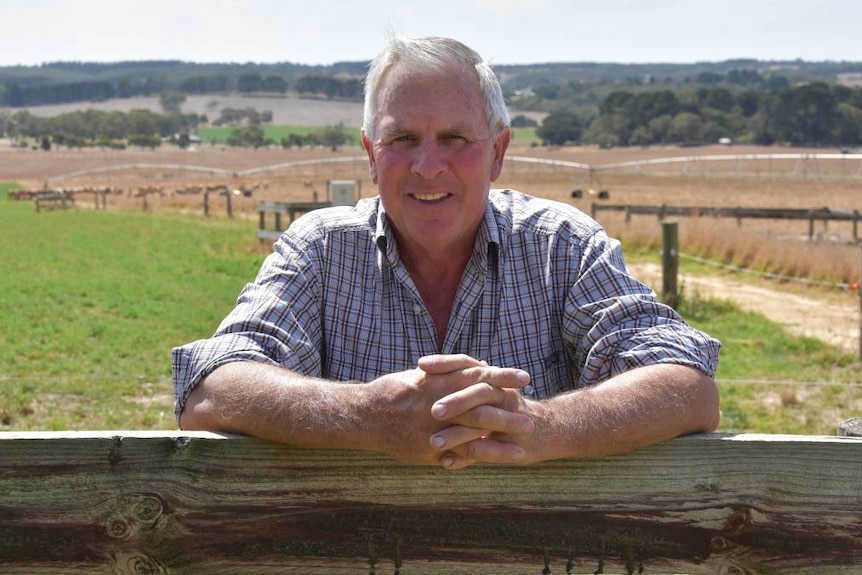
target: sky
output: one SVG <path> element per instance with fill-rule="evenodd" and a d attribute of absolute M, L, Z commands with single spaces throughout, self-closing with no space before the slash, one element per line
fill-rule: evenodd
<path fill-rule="evenodd" d="M 371 60 L 391 33 L 407 36 L 452 36 L 473 47 L 491 64 L 531 64 L 551 62 L 686 63 L 744 58 L 763 60 L 862 61 L 862 0 L 421 0 L 197 0 L 0 0 L 0 66 L 29 65 L 60 61 L 111 62 L 131 60 L 181 60 L 195 62 L 289 62 L 312 65 Z"/>

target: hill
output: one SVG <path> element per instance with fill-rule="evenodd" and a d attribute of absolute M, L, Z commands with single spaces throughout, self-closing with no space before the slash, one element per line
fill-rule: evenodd
<path fill-rule="evenodd" d="M 261 111 L 271 111 L 273 115 L 272 125 L 285 125 L 322 126 L 341 124 L 350 127 L 357 127 L 361 125 L 362 117 L 362 102 L 305 98 L 289 95 L 250 96 L 233 93 L 225 94 L 195 95 L 188 96 L 181 106 L 183 113 L 205 114 L 212 119 L 218 118 L 222 110 L 228 108 L 238 109 L 251 108 Z M 0 115 L 4 112 L 10 113 L 25 109 L 35 116 L 46 117 L 53 117 L 66 113 L 85 110 L 98 110 L 108 112 L 127 112 L 137 109 L 144 109 L 159 113 L 162 109 L 159 97 L 155 96 L 146 97 L 140 96 L 132 98 L 117 98 L 99 102 L 78 102 L 19 108 L 0 108 Z"/>

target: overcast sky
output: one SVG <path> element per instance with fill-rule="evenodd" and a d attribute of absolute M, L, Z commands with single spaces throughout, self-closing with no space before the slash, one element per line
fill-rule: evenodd
<path fill-rule="evenodd" d="M 476 49 L 494 65 L 552 62 L 674 62 L 719 61 L 734 58 L 862 61 L 862 0 L 421 0 L 193 0 L 0 0 L 0 65 L 31 65 L 55 61 L 101 61 L 172 59 L 199 62 L 289 62 L 309 64 L 370 60 L 383 44 L 389 30 L 406 36 L 439 35 L 456 37 Z"/>

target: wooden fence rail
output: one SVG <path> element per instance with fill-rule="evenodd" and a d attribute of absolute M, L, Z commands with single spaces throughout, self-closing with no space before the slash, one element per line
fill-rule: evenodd
<path fill-rule="evenodd" d="M 809 222 L 809 239 L 814 239 L 814 224 L 819 221 L 825 222 L 834 221 L 852 222 L 854 243 L 859 241 L 858 225 L 862 218 L 862 212 L 855 210 L 846 210 L 827 208 L 809 208 L 799 209 L 777 208 L 721 207 L 672 206 L 662 205 L 649 206 L 645 205 L 621 205 L 601 204 L 593 202 L 591 206 L 591 214 L 595 219 L 597 212 L 604 211 L 624 212 L 627 223 L 633 215 L 652 215 L 662 218 L 674 216 L 699 217 L 734 218 L 740 225 L 743 219 L 776 219 L 803 220 Z"/>
<path fill-rule="evenodd" d="M 287 214 L 289 219 L 288 224 L 294 220 L 298 215 L 317 209 L 334 205 L 330 201 L 320 202 L 315 201 L 311 202 L 269 202 L 263 201 L 258 203 L 259 221 L 259 226 L 257 232 L 257 237 L 262 240 L 270 240 L 274 241 L 278 239 L 286 227 L 282 221 L 282 214 Z M 268 229 L 266 223 L 268 212 L 274 215 L 273 227 Z"/>
<path fill-rule="evenodd" d="M 563 460 L 525 467 L 478 466 L 457 472 L 408 465 L 374 453 L 303 450 L 255 439 L 207 433 L 119 432 L 0 433 L 0 573 L 208 573 L 381 573 L 405 575 L 423 573 L 539 573 L 862 574 L 862 438 L 761 435 L 700 435 L 681 438 L 627 455 L 589 460 Z"/>

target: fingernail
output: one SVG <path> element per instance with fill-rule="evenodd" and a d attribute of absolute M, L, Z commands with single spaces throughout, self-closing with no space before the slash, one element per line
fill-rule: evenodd
<path fill-rule="evenodd" d="M 524 371 L 520 371 L 516 374 L 516 378 L 518 382 L 525 384 L 529 383 L 530 380 L 530 376 L 528 372 Z"/>
<path fill-rule="evenodd" d="M 446 416 L 447 410 L 445 404 L 437 403 L 432 406 L 431 411 L 432 415 L 437 418 L 442 418 Z"/>
<path fill-rule="evenodd" d="M 521 425 L 521 431 L 525 433 L 531 432 L 532 431 L 534 426 L 532 420 L 525 420 Z"/>
<path fill-rule="evenodd" d="M 438 449 L 442 448 L 445 446 L 446 442 L 445 438 L 436 435 L 431 437 L 431 445 Z"/>
<path fill-rule="evenodd" d="M 519 461 L 523 459 L 525 455 L 525 453 L 522 449 L 518 449 L 513 453 L 512 457 L 512 461 L 515 462 Z"/>
<path fill-rule="evenodd" d="M 441 459 L 441 463 L 444 467 L 448 468 L 452 467 L 455 463 L 455 459 L 454 456 L 448 455 L 447 456 L 443 456 Z"/>

